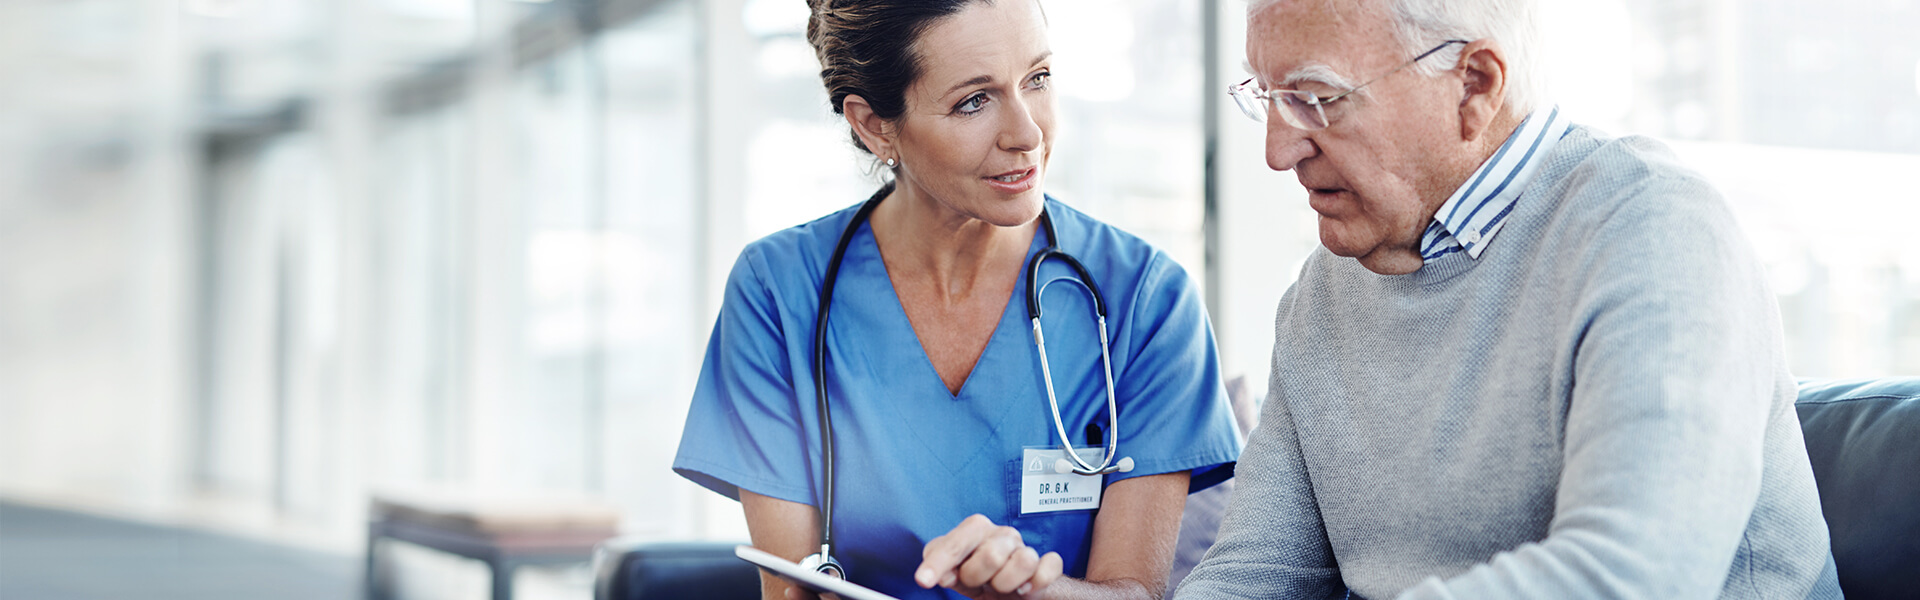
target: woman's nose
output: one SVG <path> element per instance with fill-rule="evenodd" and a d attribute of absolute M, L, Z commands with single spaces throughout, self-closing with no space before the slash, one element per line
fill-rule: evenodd
<path fill-rule="evenodd" d="M 1016 98 L 1004 103 L 1011 109 L 1006 111 L 1006 119 L 1000 137 L 999 144 L 1003 149 L 1014 152 L 1026 152 L 1038 149 L 1045 139 L 1041 121 L 1046 118 L 1046 107 L 1036 105 L 1034 100 Z"/>

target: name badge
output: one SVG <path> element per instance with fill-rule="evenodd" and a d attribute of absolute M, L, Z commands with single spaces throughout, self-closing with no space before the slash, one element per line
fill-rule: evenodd
<path fill-rule="evenodd" d="M 1070 472 L 1056 472 L 1056 462 L 1068 461 L 1065 451 L 1058 448 L 1024 448 L 1023 453 L 1023 469 L 1021 499 L 1021 515 L 1072 510 L 1098 509 L 1105 475 L 1080 475 Z M 1099 465 L 1105 448 L 1075 448 L 1076 454 L 1089 464 Z"/>

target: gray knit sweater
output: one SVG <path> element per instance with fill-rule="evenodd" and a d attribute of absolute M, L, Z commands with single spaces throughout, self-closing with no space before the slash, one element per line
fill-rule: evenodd
<path fill-rule="evenodd" d="M 1502 233 L 1477 260 L 1462 253 L 1447 254 L 1408 276 L 1380 276 L 1320 248 L 1278 306 L 1270 395 L 1238 469 L 1238 486 L 1216 544 L 1178 590 L 1178 598 L 1338 598 L 1348 591 L 1365 598 L 1791 598 L 1840 596 L 1817 494 L 1794 408 L 1795 386 L 1787 371 L 1777 311 L 1758 262 L 1718 193 L 1656 142 L 1642 138 L 1610 138 L 1575 125 L 1529 183 Z"/>

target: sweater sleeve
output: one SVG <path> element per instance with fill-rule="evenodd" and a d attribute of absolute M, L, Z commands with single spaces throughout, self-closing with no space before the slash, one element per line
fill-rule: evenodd
<path fill-rule="evenodd" d="M 1234 490 L 1216 542 L 1182 582 L 1174 597 L 1178 599 L 1215 598 L 1340 598 L 1345 592 L 1316 502 L 1289 405 L 1277 380 L 1263 408 L 1259 426 L 1254 430 L 1240 459 Z M 1285 322 L 1291 291 L 1281 301 L 1280 320 Z M 1296 343 L 1281 335 L 1275 344 Z"/>
<path fill-rule="evenodd" d="M 1774 309 L 1761 269 L 1717 193 L 1695 177 L 1665 177 L 1605 198 L 1618 206 L 1598 226 L 1573 279 L 1574 388 L 1568 410 L 1554 513 L 1546 538 L 1495 554 L 1490 560 L 1446 580 L 1430 577 L 1403 592 L 1399 598 L 1712 598 L 1720 595 L 1760 490 L 1765 434 L 1781 350 Z"/>

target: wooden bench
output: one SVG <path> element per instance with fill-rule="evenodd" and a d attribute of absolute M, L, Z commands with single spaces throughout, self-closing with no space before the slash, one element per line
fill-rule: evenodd
<path fill-rule="evenodd" d="M 574 495 L 512 493 L 507 494 L 445 489 L 380 492 L 372 496 L 369 509 L 365 580 L 367 599 L 386 599 L 388 589 L 380 576 L 380 550 L 383 540 L 399 541 L 481 561 L 490 568 L 492 599 L 511 600 L 514 571 L 521 566 L 590 562 L 596 545 L 618 534 L 620 513 L 616 507 L 592 498 Z"/>

